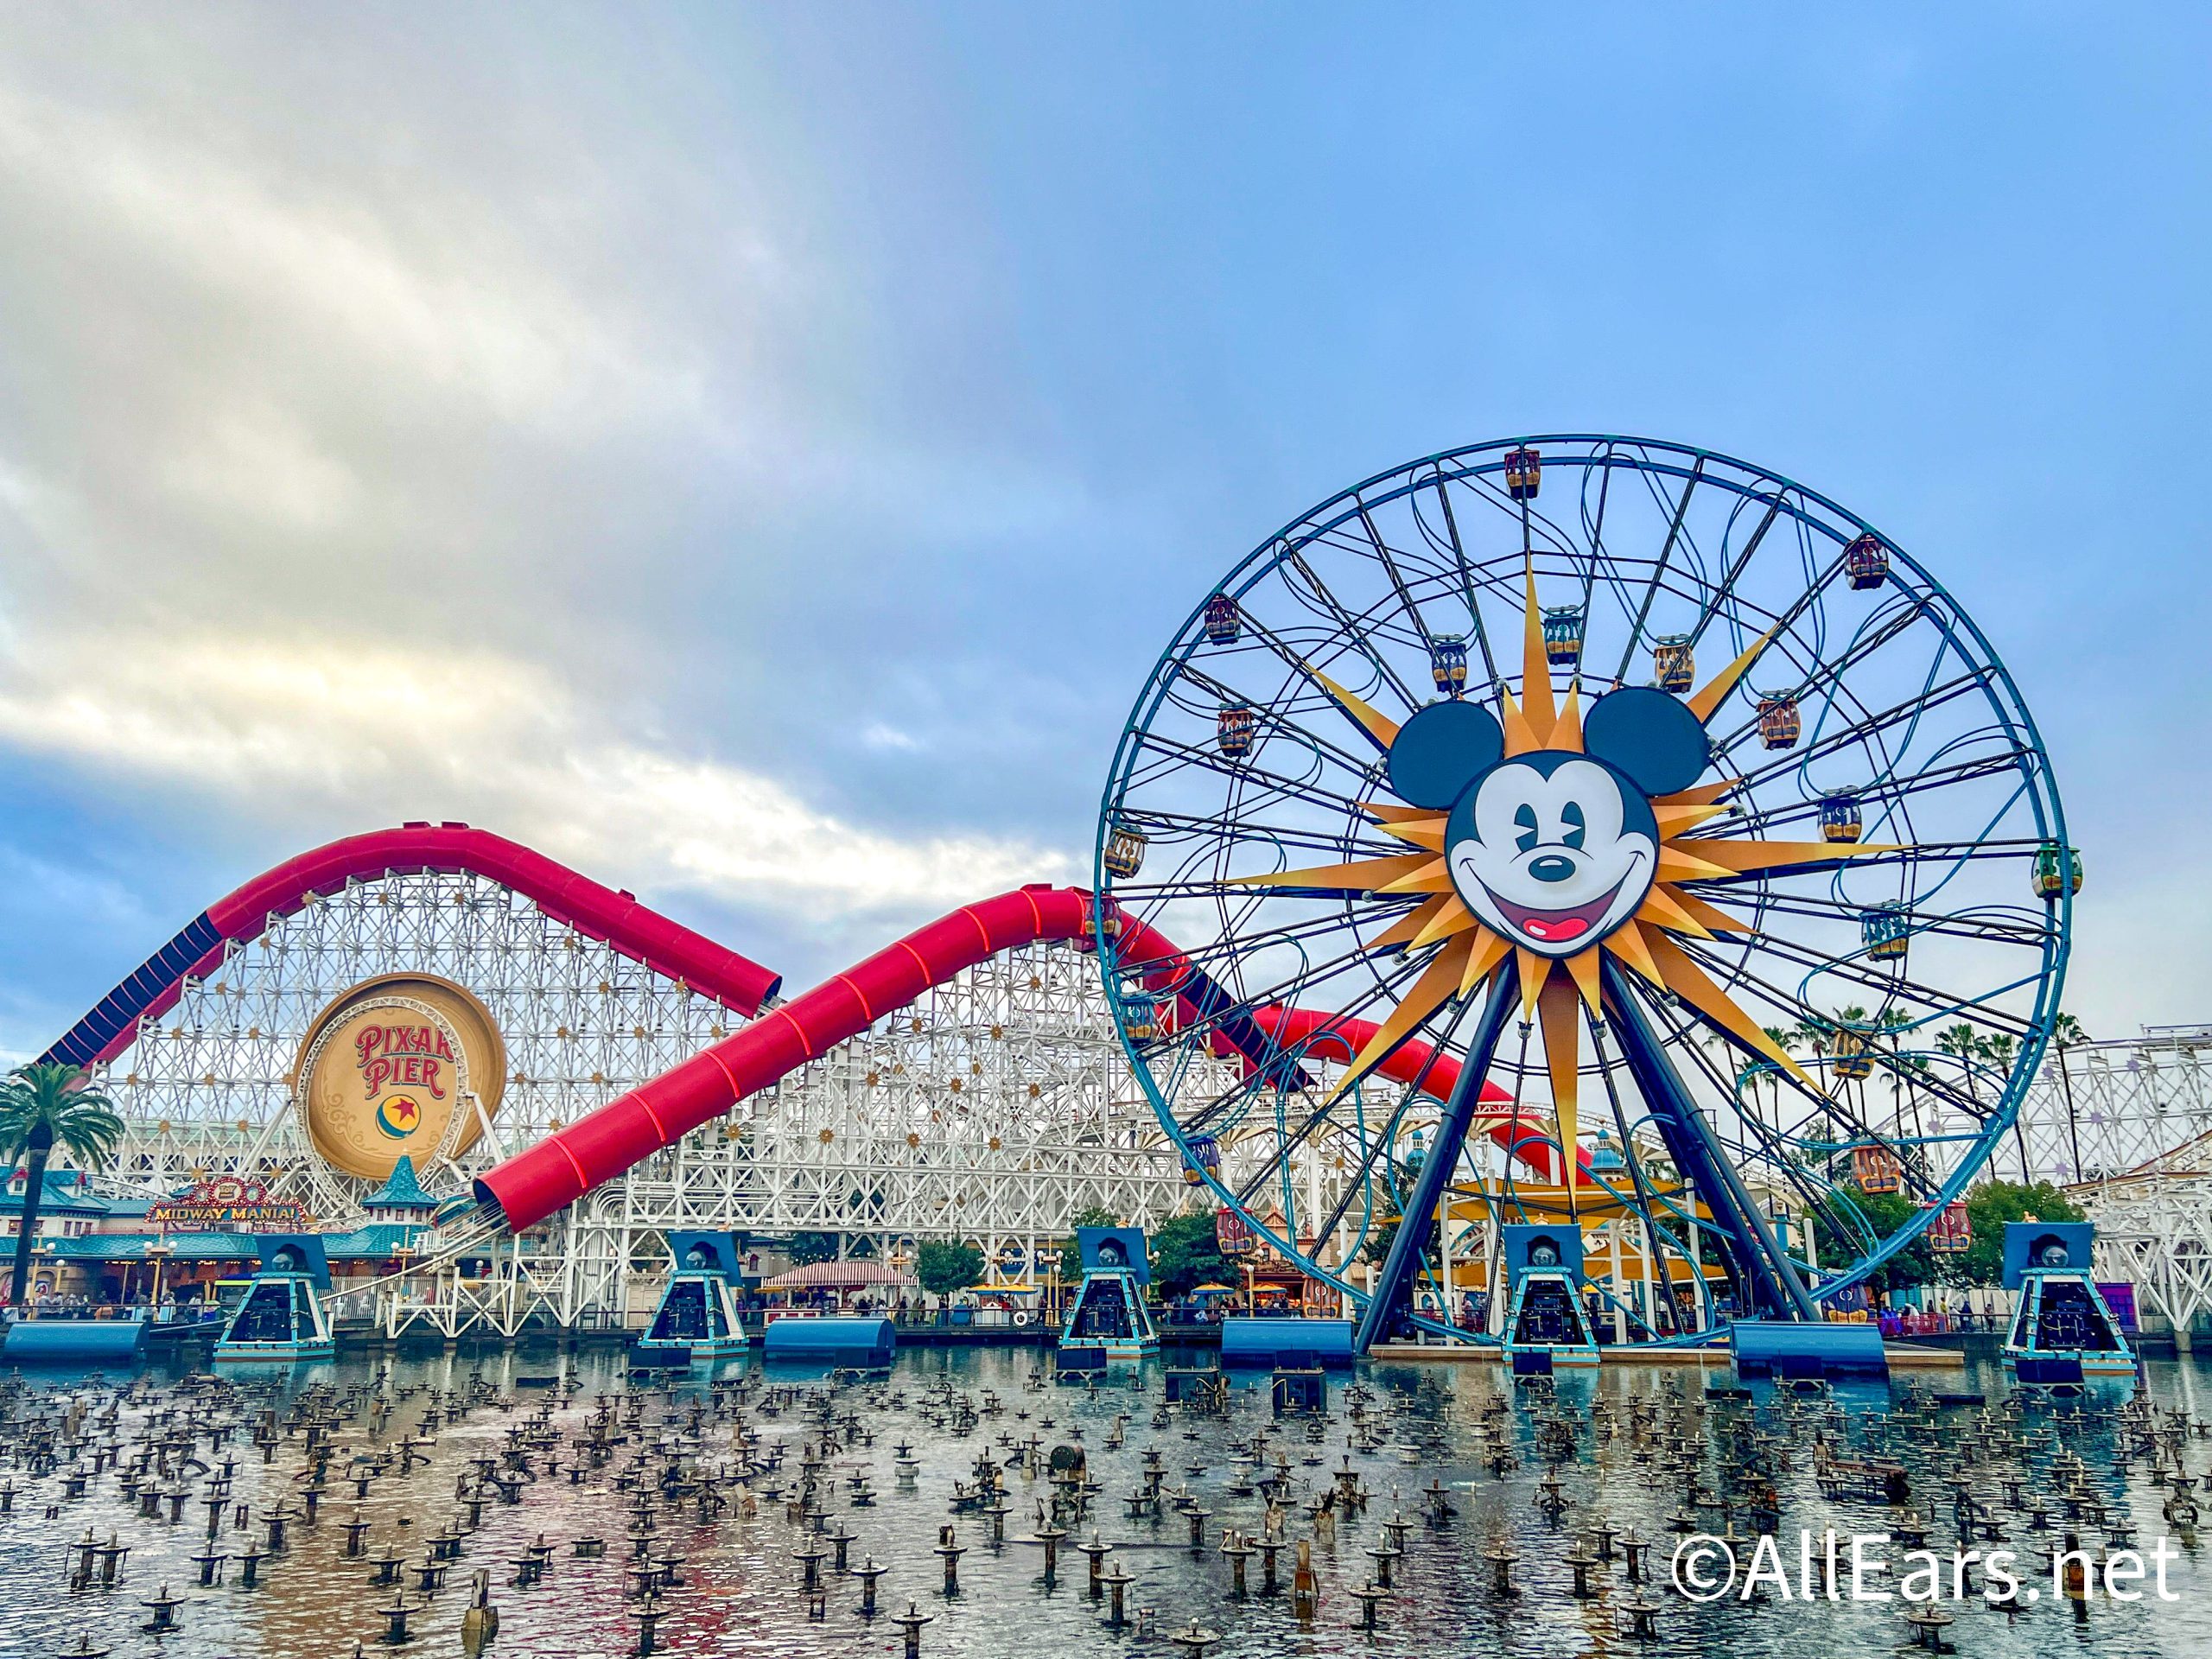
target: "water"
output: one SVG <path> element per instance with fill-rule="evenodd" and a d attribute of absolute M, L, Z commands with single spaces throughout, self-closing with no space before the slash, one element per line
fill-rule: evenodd
<path fill-rule="evenodd" d="M 1038 1384 L 1029 1350 L 910 1351 L 888 1382 L 838 1384 L 736 1360 L 637 1393 L 632 1412 L 615 1356 L 353 1359 L 226 1380 L 196 1392 L 204 1421 L 237 1421 L 238 1443 L 198 1459 L 238 1459 L 231 1499 L 251 1506 L 251 1532 L 226 1514 L 219 1549 L 242 1550 L 269 1505 L 300 1503 L 306 1437 L 283 1433 L 270 1463 L 247 1437 L 261 1414 L 325 1403 L 340 1417 L 320 1524 L 291 1524 L 289 1549 L 263 1562 L 262 1588 L 197 1587 L 208 1473 L 190 1466 L 182 1521 L 144 1520 L 108 1470 L 73 1501 L 29 1456 L 69 1399 L 87 1403 L 94 1443 L 116 1386 L 35 1373 L 13 1382 L 1 1469 L 17 1492 L 0 1533 L 0 1652 L 44 1657 L 78 1643 L 173 1659 L 325 1659 L 353 1652 L 461 1655 L 470 1574 L 486 1568 L 501 1626 L 487 1653 L 596 1659 L 635 1651 L 625 1568 L 633 1492 L 615 1484 L 644 1449 L 663 1440 L 705 1469 L 739 1467 L 738 1421 L 791 1454 L 749 1483 L 757 1493 L 790 1485 L 823 1408 L 874 1439 L 840 1446 L 823 1479 L 830 1525 L 851 1531 L 850 1560 L 882 1562 L 882 1618 L 861 1619 L 859 1581 L 830 1570 L 826 1618 L 810 1622 L 797 1559 L 806 1529 L 764 1497 L 746 1515 L 739 1482 L 718 1519 L 659 1503 L 654 1551 L 682 1554 L 682 1586 L 665 1592 L 658 1651 L 681 1656 L 899 1654 L 904 1642 L 887 1615 L 919 1605 L 925 1656 L 1180 1655 L 1170 1637 L 1194 1619 L 1222 1636 L 1217 1655 L 1452 1654 L 1890 1655 L 1911 1637 L 1898 1603 L 1688 1603 L 1667 1581 L 1693 1463 L 1713 1487 L 1738 1420 L 1770 1435 L 1794 1596 L 1800 1529 L 1878 1534 L 1901 1513 L 1878 1500 L 1824 1497 L 1813 1465 L 1815 1434 L 1839 1433 L 1853 1456 L 1874 1436 L 1904 1463 L 1934 1545 L 1951 1544 L 1952 1490 L 1936 1465 L 1965 1450 L 1993 1511 L 2039 1600 L 2012 1618 L 1968 1598 L 1944 1635 L 1965 1655 L 2201 1654 L 2212 1642 L 2202 1547 L 2185 1541 L 2167 1582 L 2179 1601 L 2075 1607 L 2053 1595 L 2026 1515 L 2005 1510 L 2004 1476 L 2057 1508 L 2051 1469 L 2069 1454 L 2147 1550 L 2169 1528 L 2147 1452 L 2114 1475 L 2115 1446 L 2134 1433 L 2197 1419 L 2204 1376 L 2192 1365 L 2152 1364 L 2145 1408 L 2121 1421 L 2132 1383 L 2102 1390 L 2076 1414 L 2041 1403 L 2010 1416 L 1995 1368 L 1800 1397 L 1707 1402 L 1695 1372 L 1629 1368 L 1517 1391 L 1491 1366 L 1377 1366 L 1331 1381 L 1329 1417 L 1317 1442 L 1297 1420 L 1272 1422 L 1264 1379 L 1237 1389 L 1223 1417 L 1176 1414 L 1154 1427 L 1162 1391 L 1156 1362 L 1095 1390 Z M 367 1560 L 342 1558 L 343 1522 L 359 1509 L 372 1558 L 389 1548 L 416 1561 L 458 1512 L 457 1485 L 544 1413 L 563 1472 L 525 1485 L 513 1505 L 492 1494 L 447 1583 L 411 1622 L 412 1643 L 386 1650 Z M 1282 1596 L 1233 1600 L 1221 1529 L 1262 1530 L 1266 1504 L 1232 1453 L 1265 1431 L 1290 1463 L 1289 1538 L 1313 1538 L 1321 1606 L 1310 1628 L 1293 1617 L 1285 1548 Z M 1099 1495 L 1062 1550 L 1053 1587 L 1030 1535 L 1052 1482 L 1008 1469 L 1007 1543 L 991 1548 L 987 1517 L 948 1508 L 983 1455 L 1005 1462 L 1033 1437 L 1046 1452 L 1079 1433 Z M 1657 1638 L 1630 1637 L 1619 1556 L 1577 1601 L 1567 1557 L 1601 1518 L 1648 1536 Z M 1185 1517 L 1127 1518 L 1148 1446 L 1159 1450 L 1168 1491 L 1185 1486 L 1209 1511 L 1205 1553 L 1191 1552 Z M 1098 1530 L 1128 1573 L 1127 1606 L 1153 1610 L 1148 1632 L 1109 1630 L 1075 1544 Z M 394 1461 L 357 1506 L 346 1471 L 356 1455 L 385 1456 L 445 1397 L 480 1401 L 435 1433 L 404 1478 Z M 1409 1524 L 1395 1587 L 1367 1634 L 1353 1592 L 1374 1576 L 1383 1522 L 1402 1509 Z M 131 1547 L 114 1589 L 69 1587 L 67 1544 L 87 1530 Z M 1308 1510 L 1348 1455 L 1370 1503 L 1319 1536 Z M 126 1450 L 181 1398 L 157 1372 L 122 1404 L 117 1432 Z M 602 1395 L 613 1398 L 611 1460 L 572 1486 L 565 1469 Z M 165 1583 L 183 1598 L 178 1635 L 143 1635 L 144 1600 Z M 950 1522 L 964 1547 L 957 1598 L 943 1596 L 937 1529 Z M 1497 1598 L 1486 1551 L 1504 1538 L 1518 1551 L 1514 1598 Z M 514 1563 L 541 1534 L 552 1551 L 542 1586 L 514 1586 Z M 1936 1389 L 1986 1390 L 1996 1429 L 1974 1408 L 1916 1404 Z M 1440 1480 L 1457 1514 L 1433 1526 L 1420 1492 Z M 2184 1427 L 2183 1466 L 2202 1477 L 2212 1443 Z M 573 1370 L 576 1392 L 518 1386 L 518 1377 Z M 911 1486 L 895 1478 L 893 1442 L 906 1438 L 920 1468 Z M 569 1541 L 594 1534 L 608 1541 L 604 1560 L 576 1560 Z M 1538 1503 L 1551 1470 L 1566 1508 L 1555 1524 Z M 874 1487 L 874 1506 L 851 1508 L 847 1481 L 862 1472 Z M 380 1433 L 365 1409 L 374 1392 L 396 1402 Z M 1351 1449 L 1357 1401 L 1376 1449 Z M 956 1402 L 982 1407 L 1000 1407 L 964 1427 Z M 1120 1413 L 1128 1414 L 1125 1446 L 1106 1448 Z M 2102 1527 L 2077 1524 L 2085 1546 L 2105 1543 Z M 1708 1507 L 1697 1524 L 1718 1532 L 1726 1516 Z"/>

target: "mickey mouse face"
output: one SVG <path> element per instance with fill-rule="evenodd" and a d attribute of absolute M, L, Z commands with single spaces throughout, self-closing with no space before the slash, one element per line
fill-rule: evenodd
<path fill-rule="evenodd" d="M 1486 709 L 1464 702 L 1442 702 L 1421 710 L 1402 728 L 1386 760 L 1391 786 L 1413 804 L 1447 812 L 1445 856 L 1454 888 L 1471 912 L 1498 935 L 1544 957 L 1562 957 L 1587 949 L 1620 926 L 1642 904 L 1656 877 L 1659 836 L 1649 797 L 1689 787 L 1709 763 L 1709 744 L 1700 723 L 1679 700 L 1655 689 L 1632 688 L 1611 692 L 1593 703 L 1584 722 L 1585 753 L 1550 749 L 1504 760 L 1503 731 Z"/>
<path fill-rule="evenodd" d="M 1614 929 L 1642 903 L 1655 877 L 1657 849 L 1656 823 L 1647 799 L 1605 764 L 1570 752 L 1539 752 L 1491 769 L 1455 805 L 1446 824 L 1446 862 L 1454 887 L 1470 910 L 1499 935 L 1545 956 L 1564 956 L 1585 948 Z"/>

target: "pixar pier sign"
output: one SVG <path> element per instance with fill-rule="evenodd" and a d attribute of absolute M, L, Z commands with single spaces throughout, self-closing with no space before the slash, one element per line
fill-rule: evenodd
<path fill-rule="evenodd" d="M 425 975 L 393 975 L 360 982 L 338 995 L 314 1020 L 295 1072 L 295 1100 L 317 1153 L 337 1171 L 372 1182 L 387 1179 L 401 1154 L 410 1156 L 419 1176 L 461 1156 L 480 1136 L 498 1106 L 506 1068 L 502 1038 L 486 1007 L 474 994 L 454 982 Z"/>
<path fill-rule="evenodd" d="M 393 1085 L 424 1090 L 435 1100 L 448 1098 L 443 1082 L 447 1068 L 457 1066 L 461 1060 L 443 1026 L 427 1023 L 413 1025 L 370 1025 L 355 1031 L 353 1042 L 365 1093 L 372 1099 Z"/>

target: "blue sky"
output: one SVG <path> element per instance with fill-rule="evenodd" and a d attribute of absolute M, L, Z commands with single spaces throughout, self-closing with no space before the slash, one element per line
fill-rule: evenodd
<path fill-rule="evenodd" d="M 1862 512 L 1942 576 L 1999 645 L 2044 728 L 2088 863 L 2071 1002 L 2098 1034 L 2212 1015 L 2203 836 L 2207 494 L 2195 477 L 2207 372 L 2208 21 L 2195 9 L 1947 8 L 1601 7 L 1528 20 L 1504 8 L 925 6 L 21 13 L 0 68 L 0 1055 L 32 1053 L 209 899 L 305 845 L 403 817 L 466 818 L 541 847 L 809 982 L 955 902 L 1082 868 L 1111 743 L 1157 651 L 1215 575 L 1276 526 L 1352 480 L 1451 444 L 1545 429 L 1649 433 L 1737 453 Z"/>

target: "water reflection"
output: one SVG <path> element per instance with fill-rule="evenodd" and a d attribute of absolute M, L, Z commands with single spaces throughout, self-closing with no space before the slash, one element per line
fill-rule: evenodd
<path fill-rule="evenodd" d="M 849 1564 L 880 1563 L 883 1613 L 920 1603 L 925 1655 L 1176 1653 L 1168 1637 L 1194 1620 L 1222 1635 L 1218 1654 L 1889 1654 L 1912 1637 L 1897 1603 L 1687 1601 L 1665 1581 L 1681 1526 L 1749 1532 L 1770 1482 L 1789 1555 L 1801 1529 L 1897 1533 L 1903 1516 L 1876 1462 L 1893 1458 L 1930 1541 L 1948 1548 L 1956 1519 L 1954 1467 L 1964 1458 L 1970 1488 L 2032 1586 L 2064 1516 L 2062 1486 L 2093 1491 L 2109 1514 L 2072 1524 L 2093 1550 L 2132 1524 L 2145 1548 L 2168 1529 L 2153 1463 L 2205 1471 L 2193 1367 L 2152 1364 L 2145 1408 L 2122 1423 L 2126 1384 L 2080 1408 L 2007 1408 L 2003 1377 L 1986 1366 L 1941 1387 L 1988 1394 L 1989 1406 L 1933 1404 L 1931 1384 L 1840 1387 L 1825 1396 L 1708 1400 L 1698 1373 L 1630 1368 L 1520 1389 L 1487 1367 L 1380 1366 L 1331 1382 L 1326 1420 L 1273 1419 L 1265 1376 L 1240 1382 L 1222 1416 L 1164 1411 L 1158 1363 L 1115 1370 L 1109 1387 L 1052 1387 L 1029 1350 L 912 1351 L 886 1382 L 844 1382 L 739 1361 L 633 1385 L 613 1355 L 353 1359 L 191 1383 L 154 1374 L 130 1391 L 53 1374 L 11 1378 L 5 1408 L 13 1511 L 0 1520 L 0 1649 L 43 1657 L 79 1643 L 181 1659 L 323 1659 L 377 1646 L 393 1592 L 372 1586 L 372 1559 L 389 1551 L 416 1564 L 468 1511 L 479 1473 L 505 1469 L 516 1502 L 489 1487 L 444 1586 L 410 1621 L 408 1653 L 460 1654 L 472 1573 L 486 1571 L 500 1623 L 492 1655 L 626 1656 L 638 1640 L 628 1568 L 640 1460 L 649 1486 L 671 1452 L 729 1504 L 703 1519 L 695 1491 L 655 1500 L 651 1557 L 672 1563 L 658 1650 L 681 1656 L 899 1653 L 902 1639 L 887 1617 L 861 1619 L 860 1580 L 823 1560 L 824 1617 L 812 1621 L 803 1586 L 807 1530 L 777 1497 L 798 1481 L 803 1445 L 828 1425 L 836 1443 L 818 1472 L 830 1532 L 849 1534 Z M 2178 1604 L 2094 1605 L 2083 1619 L 2047 1597 L 2011 1616 L 1966 1600 L 1944 1635 L 1967 1655 L 2199 1653 L 2212 1639 L 2199 1548 L 2190 1542 L 2171 1575 Z M 1096 1495 L 1061 1549 L 1053 1584 L 1034 1537 L 1055 1490 L 1044 1456 L 1079 1441 Z M 1222 1533 L 1265 1534 L 1271 1479 L 1281 1479 L 1283 1593 L 1234 1597 Z M 111 1440 L 125 1465 L 140 1452 L 169 1466 L 151 1520 L 109 1466 L 68 1497 L 68 1470 L 92 1467 Z M 304 1507 L 316 1437 L 331 1449 L 315 1524 L 295 1515 L 249 1591 L 234 1560 L 267 1537 L 266 1516 Z M 1131 1628 L 1113 1630 L 1076 1547 L 1097 1535 L 1126 1584 Z M 68 1544 L 86 1534 L 128 1546 L 112 1587 L 71 1588 Z M 1005 1467 L 1005 1542 L 994 1546 L 988 1510 L 951 1510 L 957 1488 L 977 1483 L 979 1459 Z M 235 1460 L 213 1548 L 232 1556 L 220 1586 L 200 1587 L 211 1486 Z M 1321 1605 L 1310 1627 L 1293 1612 L 1289 1552 L 1309 1539 Z M 950 1522 L 963 1549 L 957 1599 L 943 1597 L 938 1528 Z M 161 1586 L 182 1597 L 175 1636 L 142 1633 Z M 1623 1537 L 1648 1540 L 1649 1585 L 1626 1582 Z M 1393 1584 L 1366 1633 L 1357 1592 L 1387 1569 Z M 1628 1608 L 1649 1593 L 1656 1640 L 1634 1638 Z M 1133 1517 L 1151 1452 L 1164 1502 Z M 1193 1551 L 1178 1494 L 1203 1510 L 1204 1548 Z M 594 1433 L 607 1460 L 570 1473 Z M 358 1511 L 366 1556 L 341 1553 Z M 749 1433 L 765 1468 L 742 1481 Z M 543 1582 L 518 1586 L 542 1543 Z M 1367 1499 L 1356 1513 L 1331 1498 L 1350 1486 Z M 1599 1529 L 1612 1560 L 1588 1564 Z M 575 1389 L 533 1386 L 557 1369 Z M 1594 1593 L 1573 1596 L 1577 1558 Z M 1503 1556 L 1515 1593 L 1494 1590 Z M 2055 1530 L 2031 1527 L 2039 1501 Z"/>

